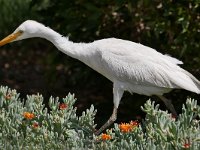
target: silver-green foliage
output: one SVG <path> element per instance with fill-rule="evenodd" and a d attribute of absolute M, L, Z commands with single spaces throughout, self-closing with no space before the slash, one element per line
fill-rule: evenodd
<path fill-rule="evenodd" d="M 94 125 L 94 117 L 96 112 L 93 106 L 85 112 L 82 116 L 78 117 L 76 115 L 76 108 L 72 107 L 75 101 L 74 95 L 68 94 L 68 96 L 61 101 L 66 104 L 67 108 L 62 110 L 59 109 L 59 104 L 58 98 L 55 99 L 51 97 L 49 101 L 50 113 L 45 107 L 43 103 L 43 98 L 40 94 L 36 95 L 27 96 L 27 100 L 21 100 L 15 90 L 11 90 L 6 87 L 1 87 L 0 90 L 0 149 L 70 149 L 74 149 L 85 148 L 86 144 L 88 147 L 92 138 L 93 138 L 92 129 L 85 125 L 86 124 L 90 125 L 92 128 Z M 25 119 L 23 115 L 24 112 L 30 112 L 36 116 L 32 119 Z M 39 127 L 33 127 L 33 123 L 38 123 Z M 82 122 L 87 119 L 87 123 Z"/>
<path fill-rule="evenodd" d="M 60 108 L 59 98 L 55 98 L 51 97 L 49 101 L 49 110 L 43 105 L 43 98 L 40 94 L 28 96 L 26 100 L 19 99 L 19 95 L 15 90 L 11 90 L 6 87 L 0 87 L 0 149 L 77 149 L 111 149 L 115 150 L 120 149 L 139 149 L 137 150 L 146 149 L 152 150 L 153 149 L 185 149 L 189 146 L 189 149 L 200 149 L 200 127 L 199 123 L 200 113 L 200 108 L 195 100 L 188 99 L 186 103 L 182 108 L 182 112 L 178 118 L 173 118 L 168 112 L 159 110 L 159 106 L 148 100 L 142 109 L 146 114 L 146 118 L 135 128 L 131 131 L 126 133 L 122 132 L 118 124 L 115 124 L 113 128 L 105 132 L 112 137 L 110 140 L 102 140 L 101 136 L 95 136 L 93 133 L 93 128 L 95 128 L 94 119 L 96 111 L 92 105 L 89 109 L 83 112 L 81 116 L 76 116 L 76 110 L 73 106 L 76 100 L 73 95 L 69 94 L 67 97 L 62 99 L 62 100 L 65 105 L 64 109 Z M 34 117 L 30 119 L 26 119 L 23 115 L 25 111 L 34 114 Z M 37 123 L 37 127 L 33 125 Z"/>

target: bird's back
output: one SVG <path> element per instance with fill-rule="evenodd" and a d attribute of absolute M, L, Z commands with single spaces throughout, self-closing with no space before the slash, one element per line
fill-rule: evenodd
<path fill-rule="evenodd" d="M 174 88 L 182 88 L 196 93 L 200 93 L 200 82 L 192 75 L 183 69 L 176 64 L 182 64 L 182 62 L 175 58 L 160 53 L 153 49 L 143 45 L 129 41 L 118 39 L 112 38 L 96 41 L 91 43 L 95 49 L 95 55 L 97 56 L 95 62 L 91 67 L 108 78 L 109 79 L 114 82 L 119 82 L 124 90 L 128 90 L 128 91 L 146 95 L 162 94 Z"/>

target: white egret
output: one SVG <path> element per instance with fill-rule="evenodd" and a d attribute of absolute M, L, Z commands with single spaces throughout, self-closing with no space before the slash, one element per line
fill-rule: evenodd
<path fill-rule="evenodd" d="M 162 54 L 151 48 L 140 44 L 125 40 L 113 38 L 104 39 L 95 41 L 90 43 L 74 43 L 58 33 L 40 23 L 30 20 L 28 20 L 23 23 L 10 35 L 0 41 L 0 46 L 4 45 L 11 42 L 29 38 L 37 37 L 44 38 L 48 40 L 54 44 L 59 50 L 68 55 L 72 57 L 81 61 L 107 78 L 113 82 L 113 100 L 114 106 L 112 114 L 108 120 L 95 134 L 99 134 L 116 120 L 117 116 L 117 110 L 124 91 L 128 91 L 131 93 L 136 93 L 145 95 L 149 96 L 153 95 L 157 95 L 166 105 L 171 112 L 176 115 L 176 112 L 173 106 L 169 100 L 162 96 L 163 94 L 168 92 L 175 88 L 179 89 L 183 89 L 200 94 L 200 82 L 191 74 L 185 70 L 178 66 L 178 64 L 182 64 L 182 62 L 175 58 Z"/>

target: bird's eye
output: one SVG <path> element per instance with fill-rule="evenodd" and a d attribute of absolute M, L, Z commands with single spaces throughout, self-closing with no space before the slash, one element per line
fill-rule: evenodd
<path fill-rule="evenodd" d="M 22 34 L 24 32 L 21 30 L 17 31 Z"/>

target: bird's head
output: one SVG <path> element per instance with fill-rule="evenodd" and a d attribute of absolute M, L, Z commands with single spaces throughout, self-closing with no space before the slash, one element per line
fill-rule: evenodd
<path fill-rule="evenodd" d="M 20 40 L 34 37 L 40 37 L 41 32 L 41 28 L 45 26 L 35 21 L 31 20 L 26 20 L 28 21 L 23 22 L 14 32 L 6 37 L 0 41 L 0 46 L 2 46 L 6 44 L 11 42 Z"/>

